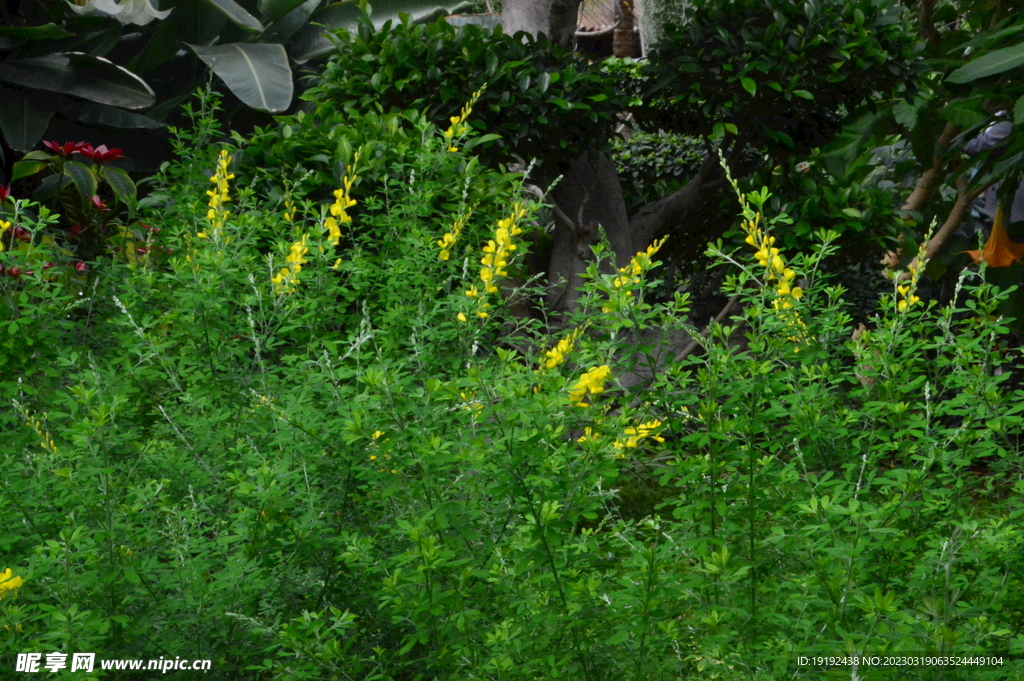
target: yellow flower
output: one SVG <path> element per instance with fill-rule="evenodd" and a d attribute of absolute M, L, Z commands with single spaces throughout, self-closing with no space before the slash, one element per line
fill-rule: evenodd
<path fill-rule="evenodd" d="M 4 233 L 12 226 L 12 223 L 4 220 L 0 219 L 0 237 L 2 237 Z M 4 247 L 2 241 L 0 241 L 0 251 L 3 251 Z"/>
<path fill-rule="evenodd" d="M 589 406 L 583 400 L 587 394 L 596 395 L 602 393 L 604 389 L 603 385 L 610 378 L 611 372 L 609 365 L 601 365 L 590 370 L 584 373 L 574 386 L 569 391 L 569 399 L 574 406 L 583 407 Z"/>
<path fill-rule="evenodd" d="M 461 312 L 459 312 L 457 317 L 460 322 L 467 322 L 468 320 L 465 314 Z"/>
<path fill-rule="evenodd" d="M 482 94 L 484 90 L 483 86 L 479 91 L 474 92 L 469 101 L 461 109 L 460 115 L 450 117 L 451 125 L 443 133 L 445 147 L 448 152 L 458 152 L 458 147 L 453 143 L 455 137 L 460 137 L 468 132 L 469 127 L 466 121 L 472 111 L 472 107 Z"/>
<path fill-rule="evenodd" d="M 793 310 L 794 302 L 802 297 L 803 291 L 800 287 L 792 285 L 797 274 L 787 266 L 778 248 L 774 247 L 777 238 L 765 234 L 760 225 L 763 219 L 761 214 L 750 207 L 745 194 L 738 194 L 745 218 L 741 226 L 747 234 L 744 240 L 747 244 L 757 249 L 754 256 L 760 266 L 766 268 L 765 279 L 770 282 L 774 280 L 776 297 L 772 305 L 791 330 L 788 340 L 798 343 L 806 342 L 806 328 L 797 311 Z"/>
<path fill-rule="evenodd" d="M 624 432 L 626 438 L 625 442 L 618 439 L 612 444 L 616 449 L 630 448 L 638 448 L 640 440 L 648 437 L 659 443 L 663 443 L 665 440 L 654 432 L 662 425 L 660 421 L 656 419 L 635 427 L 627 427 Z"/>
<path fill-rule="evenodd" d="M 335 246 L 339 243 L 341 236 L 340 225 L 352 222 L 351 216 L 347 213 L 347 209 L 356 205 L 357 201 L 351 198 L 351 190 L 354 183 L 358 178 L 354 173 L 360 157 L 358 150 L 354 155 L 351 167 L 347 169 L 346 174 L 342 181 L 342 187 L 333 192 L 335 200 L 329 209 L 330 215 L 324 223 L 328 230 L 328 240 Z"/>
<path fill-rule="evenodd" d="M 554 348 L 544 353 L 546 358 L 543 362 L 545 368 L 552 369 L 563 363 L 566 356 L 573 350 L 575 341 L 580 334 L 581 329 L 576 329 L 567 337 L 559 341 Z"/>
<path fill-rule="evenodd" d="M 209 190 L 205 193 L 210 197 L 208 204 L 207 218 L 211 223 L 213 237 L 218 237 L 223 226 L 231 213 L 224 209 L 224 205 L 231 200 L 229 194 L 229 180 L 234 179 L 234 175 L 227 171 L 232 159 L 226 150 L 221 150 L 216 169 L 210 181 L 216 185 L 215 190 Z M 209 238 L 205 232 L 199 232 L 200 238 Z"/>
<path fill-rule="evenodd" d="M 288 265 L 281 269 L 277 275 L 271 279 L 277 294 L 281 295 L 294 292 L 298 283 L 298 276 L 303 266 L 307 261 L 305 257 L 309 251 L 306 241 L 308 235 L 304 234 L 298 242 L 293 243 L 286 258 Z"/>
<path fill-rule="evenodd" d="M 11 568 L 6 568 L 4 572 L 0 572 L 0 600 L 6 597 L 7 593 L 14 591 L 23 585 L 23 581 L 21 577 L 15 576 L 13 574 Z"/>
<path fill-rule="evenodd" d="M 521 203 L 515 203 L 510 217 L 499 220 L 493 239 L 489 240 L 482 249 L 485 255 L 480 260 L 481 266 L 479 277 L 483 285 L 483 290 L 485 294 L 497 293 L 499 289 L 495 283 L 497 277 L 507 276 L 507 272 L 504 268 L 508 263 L 511 253 L 518 248 L 511 239 L 522 233 L 516 222 L 527 213 Z M 468 297 L 479 297 L 478 316 L 484 318 L 490 316 L 483 310 L 489 306 L 484 297 L 479 296 L 478 289 L 474 286 L 465 292 Z"/>

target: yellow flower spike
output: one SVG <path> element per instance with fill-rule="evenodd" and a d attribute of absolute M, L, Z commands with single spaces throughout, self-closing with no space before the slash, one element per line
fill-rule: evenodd
<path fill-rule="evenodd" d="M 569 397 L 570 401 L 574 406 L 583 407 L 589 406 L 583 400 L 587 394 L 596 395 L 602 393 L 604 389 L 603 384 L 611 377 L 611 371 L 609 365 L 601 365 L 590 370 L 584 373 L 574 386 L 569 391 Z"/>
<path fill-rule="evenodd" d="M 0 572 L 0 600 L 4 599 L 8 592 L 14 592 L 23 585 L 23 578 L 14 575 L 11 568 L 7 568 L 2 572 Z"/>
<path fill-rule="evenodd" d="M 231 213 L 224 209 L 224 205 L 230 201 L 229 188 L 229 180 L 234 179 L 234 175 L 227 171 L 232 159 L 226 150 L 221 150 L 215 171 L 209 182 L 216 184 L 216 189 L 205 191 L 210 198 L 208 205 L 209 209 L 206 216 L 212 227 L 210 233 L 201 232 L 197 235 L 204 239 L 219 237 L 220 232 Z"/>
<path fill-rule="evenodd" d="M 347 213 L 347 209 L 357 205 L 357 201 L 350 196 L 354 182 L 359 176 L 355 174 L 361 154 L 357 151 L 354 155 L 351 166 L 346 169 L 346 174 L 342 180 L 342 187 L 332 192 L 335 200 L 329 208 L 330 217 L 325 220 L 324 225 L 328 231 L 328 240 L 336 247 L 340 241 L 341 235 L 340 225 L 352 222 L 351 216 Z"/>

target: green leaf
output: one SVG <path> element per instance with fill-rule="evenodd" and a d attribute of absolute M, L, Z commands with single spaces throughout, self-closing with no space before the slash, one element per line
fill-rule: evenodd
<path fill-rule="evenodd" d="M 1019 125 L 1024 124 L 1024 96 L 1022 96 L 1016 103 L 1014 107 L 1014 120 L 1015 124 Z"/>
<path fill-rule="evenodd" d="M 91 103 L 85 103 L 77 112 L 76 116 L 77 120 L 86 125 L 99 125 L 124 129 L 157 129 L 165 127 L 164 123 L 144 115 L 130 112 L 101 104 Z"/>
<path fill-rule="evenodd" d="M 754 80 L 747 77 L 741 78 L 741 83 L 744 89 L 752 96 L 756 95 L 756 84 Z"/>
<path fill-rule="evenodd" d="M 998 74 L 1024 65 L 1024 42 L 1015 46 L 999 49 L 982 55 L 968 63 L 953 71 L 946 80 L 951 83 L 967 83 L 979 79 Z"/>
<path fill-rule="evenodd" d="M 96 177 L 90 168 L 76 161 L 69 161 L 64 164 L 64 173 L 71 178 L 79 192 L 85 200 L 89 200 L 93 196 L 97 194 L 97 184 Z"/>
<path fill-rule="evenodd" d="M 550 86 L 551 82 L 551 76 L 548 72 L 544 72 L 539 75 L 538 81 L 540 88 L 542 94 L 546 92 Z"/>
<path fill-rule="evenodd" d="M 8 87 L 0 87 L 0 131 L 8 145 L 18 152 L 25 153 L 32 149 L 40 140 L 45 132 L 53 112 L 53 108 L 48 110 L 39 106 L 39 97 L 30 92 L 18 91 Z"/>
<path fill-rule="evenodd" d="M 178 41 L 184 29 L 182 25 L 188 17 L 179 14 L 182 10 L 181 5 L 171 16 L 162 21 L 146 45 L 126 64 L 133 72 L 145 74 L 172 60 L 179 49 Z"/>
<path fill-rule="evenodd" d="M 793 94 L 804 99 L 813 100 L 814 98 L 813 94 L 812 94 L 806 90 L 793 90 Z"/>
<path fill-rule="evenodd" d="M 75 34 L 60 27 L 53 23 L 48 23 L 43 25 L 27 27 L 7 26 L 0 26 L 0 36 L 16 39 L 33 40 L 59 40 L 73 36 Z"/>
<path fill-rule="evenodd" d="M 258 9 L 263 17 L 271 22 L 275 22 L 307 2 L 307 0 L 259 0 L 257 4 Z"/>
<path fill-rule="evenodd" d="M 855 114 L 832 143 L 826 146 L 821 152 L 827 170 L 834 176 L 841 179 L 845 177 L 849 166 L 860 156 L 867 144 L 881 129 L 885 121 L 885 113 L 867 111 L 859 115 Z"/>
<path fill-rule="evenodd" d="M 103 170 L 103 178 L 112 189 L 116 197 L 124 203 L 130 205 L 135 201 L 137 194 L 137 189 L 135 184 L 124 170 L 106 165 Z"/>
<path fill-rule="evenodd" d="M 736 125 L 732 123 L 725 123 L 724 125 L 726 130 L 730 133 L 734 135 L 738 135 L 738 129 Z"/>
<path fill-rule="evenodd" d="M 253 16 L 240 5 L 232 0 L 204 0 L 211 6 L 226 16 L 228 20 L 244 30 L 256 33 L 265 31 L 263 25 Z"/>
<path fill-rule="evenodd" d="M 0 79 L 18 85 L 63 93 L 109 105 L 132 109 L 153 105 L 155 94 L 143 80 L 131 72 L 103 58 L 79 53 L 48 54 L 42 57 L 7 61 L 0 63 Z"/>
<path fill-rule="evenodd" d="M 251 43 L 234 43 L 212 47 L 189 46 L 214 72 L 241 101 L 253 108 L 270 112 L 278 112 L 287 109 L 291 102 L 293 93 L 292 74 L 284 47 L 279 44 Z"/>
<path fill-rule="evenodd" d="M 70 41 L 65 49 L 102 57 L 115 47 L 123 34 L 122 24 L 112 17 L 94 16 L 76 16 L 68 19 L 68 28 L 74 32 L 76 40 Z"/>
<path fill-rule="evenodd" d="M 332 52 L 335 48 L 332 42 L 324 37 L 324 33 L 343 28 L 355 29 L 362 14 L 355 0 L 348 1 L 328 5 L 317 10 L 309 17 L 309 22 L 298 31 L 292 41 L 290 51 L 293 59 L 300 64 L 323 56 Z"/>
<path fill-rule="evenodd" d="M 376 0 L 370 3 L 370 19 L 375 28 L 379 29 L 390 20 L 393 25 L 399 21 L 399 14 L 408 14 L 415 24 L 431 18 L 439 18 L 448 14 L 453 14 L 473 6 L 473 3 L 462 0 Z"/>
<path fill-rule="evenodd" d="M 13 164 L 11 179 L 12 182 L 22 178 L 27 177 L 46 169 L 47 164 L 45 163 L 30 161 L 20 161 Z"/>
<path fill-rule="evenodd" d="M 501 139 L 501 135 L 490 133 L 492 134 L 486 134 L 480 137 L 469 140 L 463 147 L 467 151 L 479 145 L 499 139 Z"/>
<path fill-rule="evenodd" d="M 320 4 L 322 0 L 308 0 L 276 21 L 262 34 L 261 40 L 265 42 L 272 42 L 285 41 L 289 39 L 306 24 L 312 14 Z"/>
<path fill-rule="evenodd" d="M 56 196 L 59 191 L 72 183 L 72 178 L 67 175 L 54 174 L 49 176 L 45 177 L 33 194 L 33 200 L 40 202 L 45 202 Z"/>
<path fill-rule="evenodd" d="M 856 219 L 861 219 L 863 216 L 862 212 L 857 209 L 850 207 L 846 207 L 841 210 L 842 213 L 847 216 Z"/>
<path fill-rule="evenodd" d="M 488 52 L 488 53 L 485 59 L 485 66 L 486 72 L 488 77 L 492 77 L 496 70 L 498 64 L 498 60 L 497 55 L 493 52 Z"/>

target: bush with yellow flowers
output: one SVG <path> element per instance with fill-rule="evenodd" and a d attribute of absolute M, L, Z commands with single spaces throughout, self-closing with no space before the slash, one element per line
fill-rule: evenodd
<path fill-rule="evenodd" d="M 1024 647 L 1024 533 L 1020 531 L 1022 394 L 1008 383 L 1012 367 L 991 345 L 1003 330 L 995 290 L 963 280 L 964 309 L 939 309 L 919 291 L 924 265 L 895 280 L 871 327 L 855 333 L 842 313 L 842 291 L 818 275 L 820 260 L 834 247 L 827 233 L 811 255 L 794 255 L 774 238 L 786 216 L 768 214 L 770 190 L 736 187 L 741 238 L 710 246 L 736 304 L 707 329 L 692 327 L 686 295 L 665 296 L 659 280 L 667 234 L 615 265 L 601 243 L 585 275 L 579 310 L 546 324 L 514 314 L 516 297 L 537 295 L 523 283 L 522 263 L 544 215 L 521 191 L 522 175 L 483 170 L 474 156 L 473 101 L 451 125 L 351 113 L 328 193 L 307 183 L 304 170 L 247 167 L 251 146 L 271 135 L 223 137 L 205 114 L 175 136 L 181 156 L 153 180 L 140 216 L 160 228 L 173 252 L 168 259 L 99 263 L 75 307 L 54 307 L 62 326 L 22 355 L 23 369 L 0 375 L 9 410 L 1 410 L 0 479 L 0 667 L 27 653 L 95 652 L 97 659 L 210 659 L 210 678 L 304 681 L 416 679 L 776 679 L 830 673 L 798 662 L 801 655 L 962 655 L 1005 664 L 971 666 L 970 679 L 1022 673 L 1011 653 Z M 26 305 L 20 289 L 4 288 L 4 304 Z"/>

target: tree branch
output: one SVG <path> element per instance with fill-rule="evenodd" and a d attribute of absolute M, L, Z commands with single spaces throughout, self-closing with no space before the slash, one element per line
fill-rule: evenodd
<path fill-rule="evenodd" d="M 699 172 L 683 187 L 672 195 L 646 205 L 639 209 L 629 220 L 635 243 L 645 245 L 684 222 L 686 218 L 694 213 L 706 197 L 707 193 L 721 186 L 724 181 L 724 174 L 721 170 L 717 157 L 709 156 L 703 164 Z"/>

